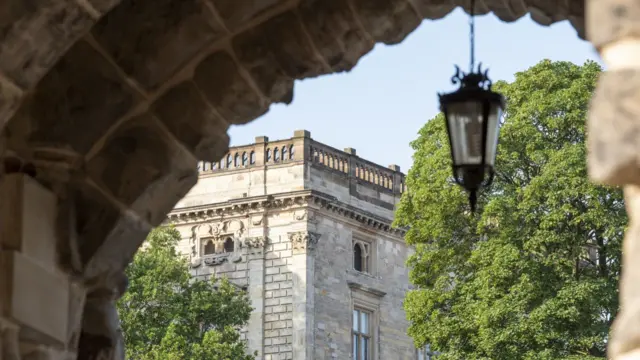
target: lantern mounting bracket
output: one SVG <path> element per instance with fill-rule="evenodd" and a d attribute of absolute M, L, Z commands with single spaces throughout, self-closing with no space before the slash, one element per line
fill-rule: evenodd
<path fill-rule="evenodd" d="M 461 70 L 459 66 L 455 65 L 456 73 L 452 76 L 451 81 L 454 85 L 459 84 L 461 89 L 478 89 L 491 90 L 492 85 L 492 81 L 488 78 L 488 69 L 482 69 L 482 63 L 478 63 L 477 71 L 466 73 Z"/>

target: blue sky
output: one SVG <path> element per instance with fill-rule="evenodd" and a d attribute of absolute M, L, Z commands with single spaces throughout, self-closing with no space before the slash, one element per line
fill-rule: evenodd
<path fill-rule="evenodd" d="M 231 127 L 230 132 L 232 146 L 253 143 L 255 136 L 267 136 L 272 140 L 291 137 L 295 129 L 309 130 L 313 139 L 340 149 L 351 147 L 356 149 L 359 156 L 382 165 L 399 164 L 403 172 L 407 172 L 412 162 L 412 152 L 409 143 L 417 137 L 418 130 L 438 112 L 437 92 L 454 90 L 450 80 L 456 63 L 466 72 L 469 61 L 468 18 L 460 9 L 437 21 L 426 20 L 400 44 L 391 46 L 378 45 L 362 59 L 351 72 L 324 76 L 295 82 L 294 101 L 289 105 L 272 105 L 268 113 L 246 125 Z M 590 59 L 601 62 L 592 46 L 578 38 L 575 31 L 567 21 L 548 27 L 537 25 L 527 16 L 514 23 L 503 23 L 491 14 L 476 18 L 476 59 L 489 67 L 491 80 L 513 80 L 513 74 L 526 69 L 543 59 L 563 60 L 581 64 Z"/>

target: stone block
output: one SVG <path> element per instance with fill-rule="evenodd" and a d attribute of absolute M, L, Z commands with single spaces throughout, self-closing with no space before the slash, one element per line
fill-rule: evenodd
<path fill-rule="evenodd" d="M 32 178 L 26 175 L 15 173 L 4 176 L 0 181 L 0 210 L 0 238 L 2 249 L 18 251 L 49 271 L 54 271 L 56 264 L 56 227 L 57 199 L 56 195 L 41 185 Z"/>
<path fill-rule="evenodd" d="M 289 76 L 281 69 L 277 59 L 272 50 L 271 44 L 266 40 L 263 28 L 254 28 L 236 36 L 233 40 L 233 48 L 239 61 L 249 73 L 259 89 L 263 94 L 273 102 L 279 103 L 290 104 L 293 99 L 293 87 L 294 79 Z"/>
<path fill-rule="evenodd" d="M 635 136 L 640 132 L 640 76 L 640 70 L 620 70 L 604 72 L 600 75 L 599 82 L 591 102 L 588 121 L 588 170 L 590 178 L 595 181 L 609 185 L 640 184 L 640 148 Z"/>
<path fill-rule="evenodd" d="M 92 34 L 124 71 L 148 89 L 153 89 L 165 82 L 201 49 L 224 36 L 223 26 L 215 21 L 204 1 L 196 0 L 158 0 L 153 2 L 129 0 L 125 0 L 100 20 L 92 29 Z"/>
<path fill-rule="evenodd" d="M 227 133 L 229 125 L 205 100 L 192 81 L 188 81 L 177 85 L 168 91 L 153 104 L 153 111 L 156 115 L 172 133 L 181 142 L 200 160 L 209 161 L 219 161 L 228 149 L 230 139 Z"/>
<path fill-rule="evenodd" d="M 35 4 L 20 0 L 4 0 L 0 6 L 0 16 L 3 20 L 0 24 L 0 33 L 2 37 L 0 44 L 0 70 L 20 86 L 25 89 L 32 88 L 41 78 L 60 58 L 74 42 L 88 31 L 94 22 L 90 15 L 74 0 L 43 0 Z"/>
<path fill-rule="evenodd" d="M 67 342 L 69 294 L 69 283 L 66 277 L 59 273 L 50 271 L 29 258 L 16 251 L 2 251 L 0 255 L 2 268 L 0 272 L 0 294 L 3 298 L 2 316 L 21 324 L 20 338 L 37 343 L 64 346 Z"/>
<path fill-rule="evenodd" d="M 348 2 L 341 0 L 302 0 L 299 9 L 302 21 L 315 47 L 331 68 L 338 72 L 351 70 L 361 57 L 373 49 L 374 43 L 363 33 L 353 15 Z"/>
<path fill-rule="evenodd" d="M 85 155 L 118 119 L 122 117 L 139 99 L 136 94 L 123 80 L 111 64 L 103 56 L 84 41 L 79 41 L 67 53 L 47 74 L 40 82 L 37 88 L 22 105 L 11 122 L 7 126 L 12 135 L 9 139 L 10 146 L 20 146 L 19 142 L 26 142 L 36 147 L 62 148 L 66 151 L 73 151 Z"/>
<path fill-rule="evenodd" d="M 632 39 L 640 37 L 640 6 L 636 0 L 585 0 L 586 10 L 585 14 L 586 32 L 587 37 L 594 46 L 599 49 L 613 42 L 624 39 Z"/>
<path fill-rule="evenodd" d="M 378 1 L 380 0 L 354 0 L 353 5 L 358 16 L 366 31 L 373 37 L 376 42 L 382 42 L 388 45 L 396 44 L 400 42 L 421 23 L 422 19 L 418 15 L 408 1 L 404 0 Z"/>
<path fill-rule="evenodd" d="M 22 90 L 8 80 L 0 78 L 0 131 L 6 123 L 13 115 L 18 108 L 23 95 Z"/>
<path fill-rule="evenodd" d="M 228 123 L 235 124 L 244 124 L 262 115 L 267 112 L 269 104 L 264 101 L 241 75 L 237 66 L 228 53 L 221 51 L 213 54 L 204 59 L 196 68 L 194 74 L 194 80 L 209 102 Z"/>
<path fill-rule="evenodd" d="M 264 13 L 277 7 L 277 6 L 287 2 L 287 0 L 245 0 L 241 3 L 228 0 L 211 0 L 228 28 L 232 30 L 235 30 L 245 25 Z"/>

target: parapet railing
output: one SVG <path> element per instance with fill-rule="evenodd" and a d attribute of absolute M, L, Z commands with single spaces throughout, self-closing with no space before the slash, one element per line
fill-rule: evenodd
<path fill-rule="evenodd" d="M 297 159 L 293 139 L 267 143 L 266 148 L 264 143 L 232 148 L 219 162 L 208 162 L 202 161 L 198 162 L 198 171 L 202 174 L 215 172 L 223 170 L 243 169 L 258 166 L 283 163 L 289 162 Z"/>
<path fill-rule="evenodd" d="M 265 141 L 245 146 L 233 147 L 219 162 L 211 162 L 199 161 L 198 170 L 202 175 L 237 169 L 245 169 L 260 166 L 276 165 L 293 161 L 306 161 L 317 167 L 323 168 L 330 171 L 339 173 L 348 178 L 356 178 L 358 182 L 374 186 L 381 190 L 393 193 L 402 193 L 406 190 L 405 175 L 400 172 L 398 166 L 391 166 L 387 168 L 361 158 L 355 155 L 355 150 L 349 149 L 342 151 L 316 141 L 308 137 L 303 138 L 294 138 L 269 142 L 267 138 L 261 138 Z"/>
<path fill-rule="evenodd" d="M 350 177 L 354 177 L 361 181 L 389 191 L 401 193 L 406 190 L 405 179 L 405 175 L 396 170 L 384 167 L 361 158 L 353 154 L 333 148 L 324 144 L 311 140 L 309 143 L 309 160 L 314 164 L 342 173 L 346 176 Z"/>

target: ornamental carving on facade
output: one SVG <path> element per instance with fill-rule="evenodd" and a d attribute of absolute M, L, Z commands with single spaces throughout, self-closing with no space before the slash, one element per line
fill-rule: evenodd
<path fill-rule="evenodd" d="M 255 237 L 248 237 L 243 239 L 240 243 L 242 247 L 253 248 L 263 248 L 266 244 L 266 238 L 262 236 L 259 236 Z"/>
<path fill-rule="evenodd" d="M 319 234 L 311 232 L 305 231 L 298 232 L 288 233 L 288 239 L 292 242 L 292 246 L 294 250 L 313 250 L 315 247 L 319 239 Z"/>

